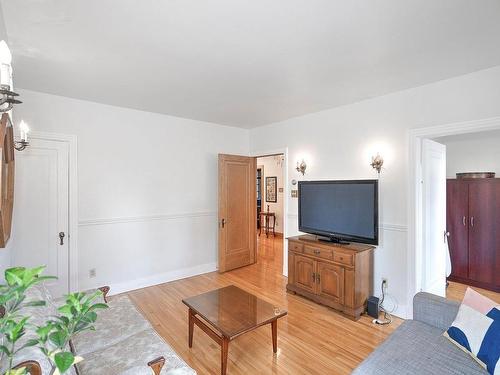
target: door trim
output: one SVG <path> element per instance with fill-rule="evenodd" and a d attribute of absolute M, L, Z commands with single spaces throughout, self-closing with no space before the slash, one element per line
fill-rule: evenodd
<path fill-rule="evenodd" d="M 68 268 L 69 286 L 69 292 L 79 291 L 78 256 L 78 174 L 77 151 L 77 136 L 65 134 L 35 131 L 31 131 L 29 136 L 34 139 L 60 142 L 64 142 L 68 144 L 68 169 L 69 167 L 68 176 L 69 200 L 68 205 L 69 213 L 68 211 L 69 224 L 68 222 L 69 238 L 68 254 L 69 260 Z"/>
<path fill-rule="evenodd" d="M 426 138 L 433 138 L 451 135 L 473 133 L 500 129 L 500 117 L 481 119 L 477 120 L 411 129 L 408 132 L 409 149 L 408 160 L 408 196 L 409 200 L 408 211 L 407 281 L 407 307 L 406 318 L 411 318 L 413 315 L 413 297 L 420 289 L 421 284 L 422 254 L 422 210 L 421 171 L 421 156 L 422 158 L 421 146 L 422 140 Z"/>
<path fill-rule="evenodd" d="M 288 167 L 288 147 L 282 148 L 269 150 L 251 151 L 248 155 L 255 158 L 281 154 L 283 154 L 284 158 L 283 167 L 283 189 L 284 187 L 283 195 L 284 199 L 283 200 L 283 268 L 282 272 L 283 276 L 288 277 L 288 244 L 287 237 L 289 237 L 288 228 L 289 196 L 290 198 L 289 192 Z"/>

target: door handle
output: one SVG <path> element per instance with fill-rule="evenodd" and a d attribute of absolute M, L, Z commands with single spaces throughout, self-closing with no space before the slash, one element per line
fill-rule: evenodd
<path fill-rule="evenodd" d="M 65 233 L 63 232 L 59 232 L 59 235 L 60 245 L 64 245 L 64 243 Z"/>
<path fill-rule="evenodd" d="M 474 219 L 473 215 L 470 219 L 470 223 L 471 227 L 474 227 Z"/>
<path fill-rule="evenodd" d="M 450 237 L 450 232 L 446 231 L 444 233 L 444 243 L 448 242 L 447 241 L 447 238 Z"/>
<path fill-rule="evenodd" d="M 316 280 L 316 273 L 313 272 L 312 274 L 312 278 L 313 284 Z"/>
<path fill-rule="evenodd" d="M 221 227 L 224 228 L 226 223 L 226 222 L 225 218 L 222 218 L 221 221 Z"/>
<path fill-rule="evenodd" d="M 320 282 L 320 276 L 319 272 L 316 276 L 316 280 L 319 285 Z"/>
<path fill-rule="evenodd" d="M 464 227 L 465 225 L 466 227 L 466 216 L 463 216 L 462 222 Z"/>

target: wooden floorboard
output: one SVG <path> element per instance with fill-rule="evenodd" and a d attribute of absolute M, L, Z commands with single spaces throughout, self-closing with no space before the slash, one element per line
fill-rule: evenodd
<path fill-rule="evenodd" d="M 331 309 L 311 302 L 299 296 L 287 294 L 285 290 L 286 278 L 282 276 L 282 239 L 266 239 L 264 235 L 258 242 L 258 262 L 254 265 L 235 270 L 224 274 L 211 273 L 146 288 L 127 293 L 130 297 L 159 333 L 187 363 L 200 374 L 220 374 L 220 347 L 196 326 L 195 326 L 193 348 L 188 349 L 188 333 L 187 308 L 180 300 L 214 289 L 233 284 L 250 292 L 276 305 L 288 310 L 288 315 L 278 321 L 278 353 L 273 356 L 270 326 L 265 326 L 241 336 L 229 344 L 228 374 L 348 374 L 393 331 L 403 322 L 396 318 L 390 326 L 375 326 L 371 318 L 364 316 L 357 322 L 352 321 Z M 461 298 L 465 289 L 453 282 L 449 289 L 453 298 Z"/>

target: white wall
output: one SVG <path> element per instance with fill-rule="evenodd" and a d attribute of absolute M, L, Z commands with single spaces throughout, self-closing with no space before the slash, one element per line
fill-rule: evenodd
<path fill-rule="evenodd" d="M 281 155 L 277 156 L 270 156 L 257 158 L 257 166 L 264 166 L 264 175 L 262 179 L 262 187 L 263 191 L 262 202 L 262 210 L 267 211 L 268 204 L 271 212 L 275 212 L 276 216 L 276 226 L 275 231 L 278 233 L 283 233 L 283 222 L 284 200 L 284 193 L 278 190 L 283 187 L 283 164 L 278 165 L 276 158 L 281 158 Z M 266 199 L 266 187 L 265 178 L 268 177 L 277 177 L 277 203 L 267 202 Z"/>
<path fill-rule="evenodd" d="M 500 131 L 491 131 L 487 132 L 483 132 L 466 134 L 437 138 L 436 141 L 446 145 L 447 151 L 447 178 L 456 178 L 456 173 L 473 172 L 495 172 L 498 178 L 500 175 Z"/>
<path fill-rule="evenodd" d="M 379 151 L 386 161 L 380 179 L 380 218 L 381 222 L 380 245 L 375 251 L 374 280 L 377 295 L 381 277 L 388 277 L 389 292 L 398 304 L 397 315 L 405 317 L 408 297 L 407 286 L 407 239 L 408 143 L 408 129 L 500 116 L 500 66 L 490 69 L 448 80 L 296 118 L 250 130 L 250 152 L 258 154 L 259 150 L 289 148 L 289 179 L 300 178 L 294 168 L 297 160 L 305 159 L 308 165 L 305 179 L 351 179 L 376 178 L 376 172 L 369 166 L 370 156 Z M 286 236 L 297 234 L 297 199 L 289 197 L 289 218 Z"/>
<path fill-rule="evenodd" d="M 249 136 L 246 130 L 82 101 L 24 90 L 20 90 L 23 104 L 17 107 L 15 117 L 17 122 L 23 119 L 29 123 L 33 131 L 73 134 L 78 137 L 79 267 L 79 288 L 84 289 L 110 283 L 115 293 L 120 291 L 194 274 L 215 270 L 217 247 L 217 153 L 249 154 Z M 89 278 L 90 268 L 96 268 L 97 278 Z"/>
<path fill-rule="evenodd" d="M 0 280 L 3 280 L 3 270 L 11 266 L 12 262 L 11 255 L 12 245 L 12 241 L 9 241 L 4 249 L 0 249 Z M 0 5 L 0 41 L 5 40 L 8 44 L 7 34 L 5 28 L 5 24 L 4 20 L 2 7 Z"/>

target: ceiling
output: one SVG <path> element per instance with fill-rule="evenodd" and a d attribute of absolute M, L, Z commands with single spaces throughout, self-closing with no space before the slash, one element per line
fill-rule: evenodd
<path fill-rule="evenodd" d="M 250 128 L 495 66 L 500 64 L 500 0 L 494 0 L 156 0 L 0 0 L 9 44 L 13 52 L 14 78 L 17 87 L 114 105 L 239 127 Z"/>

